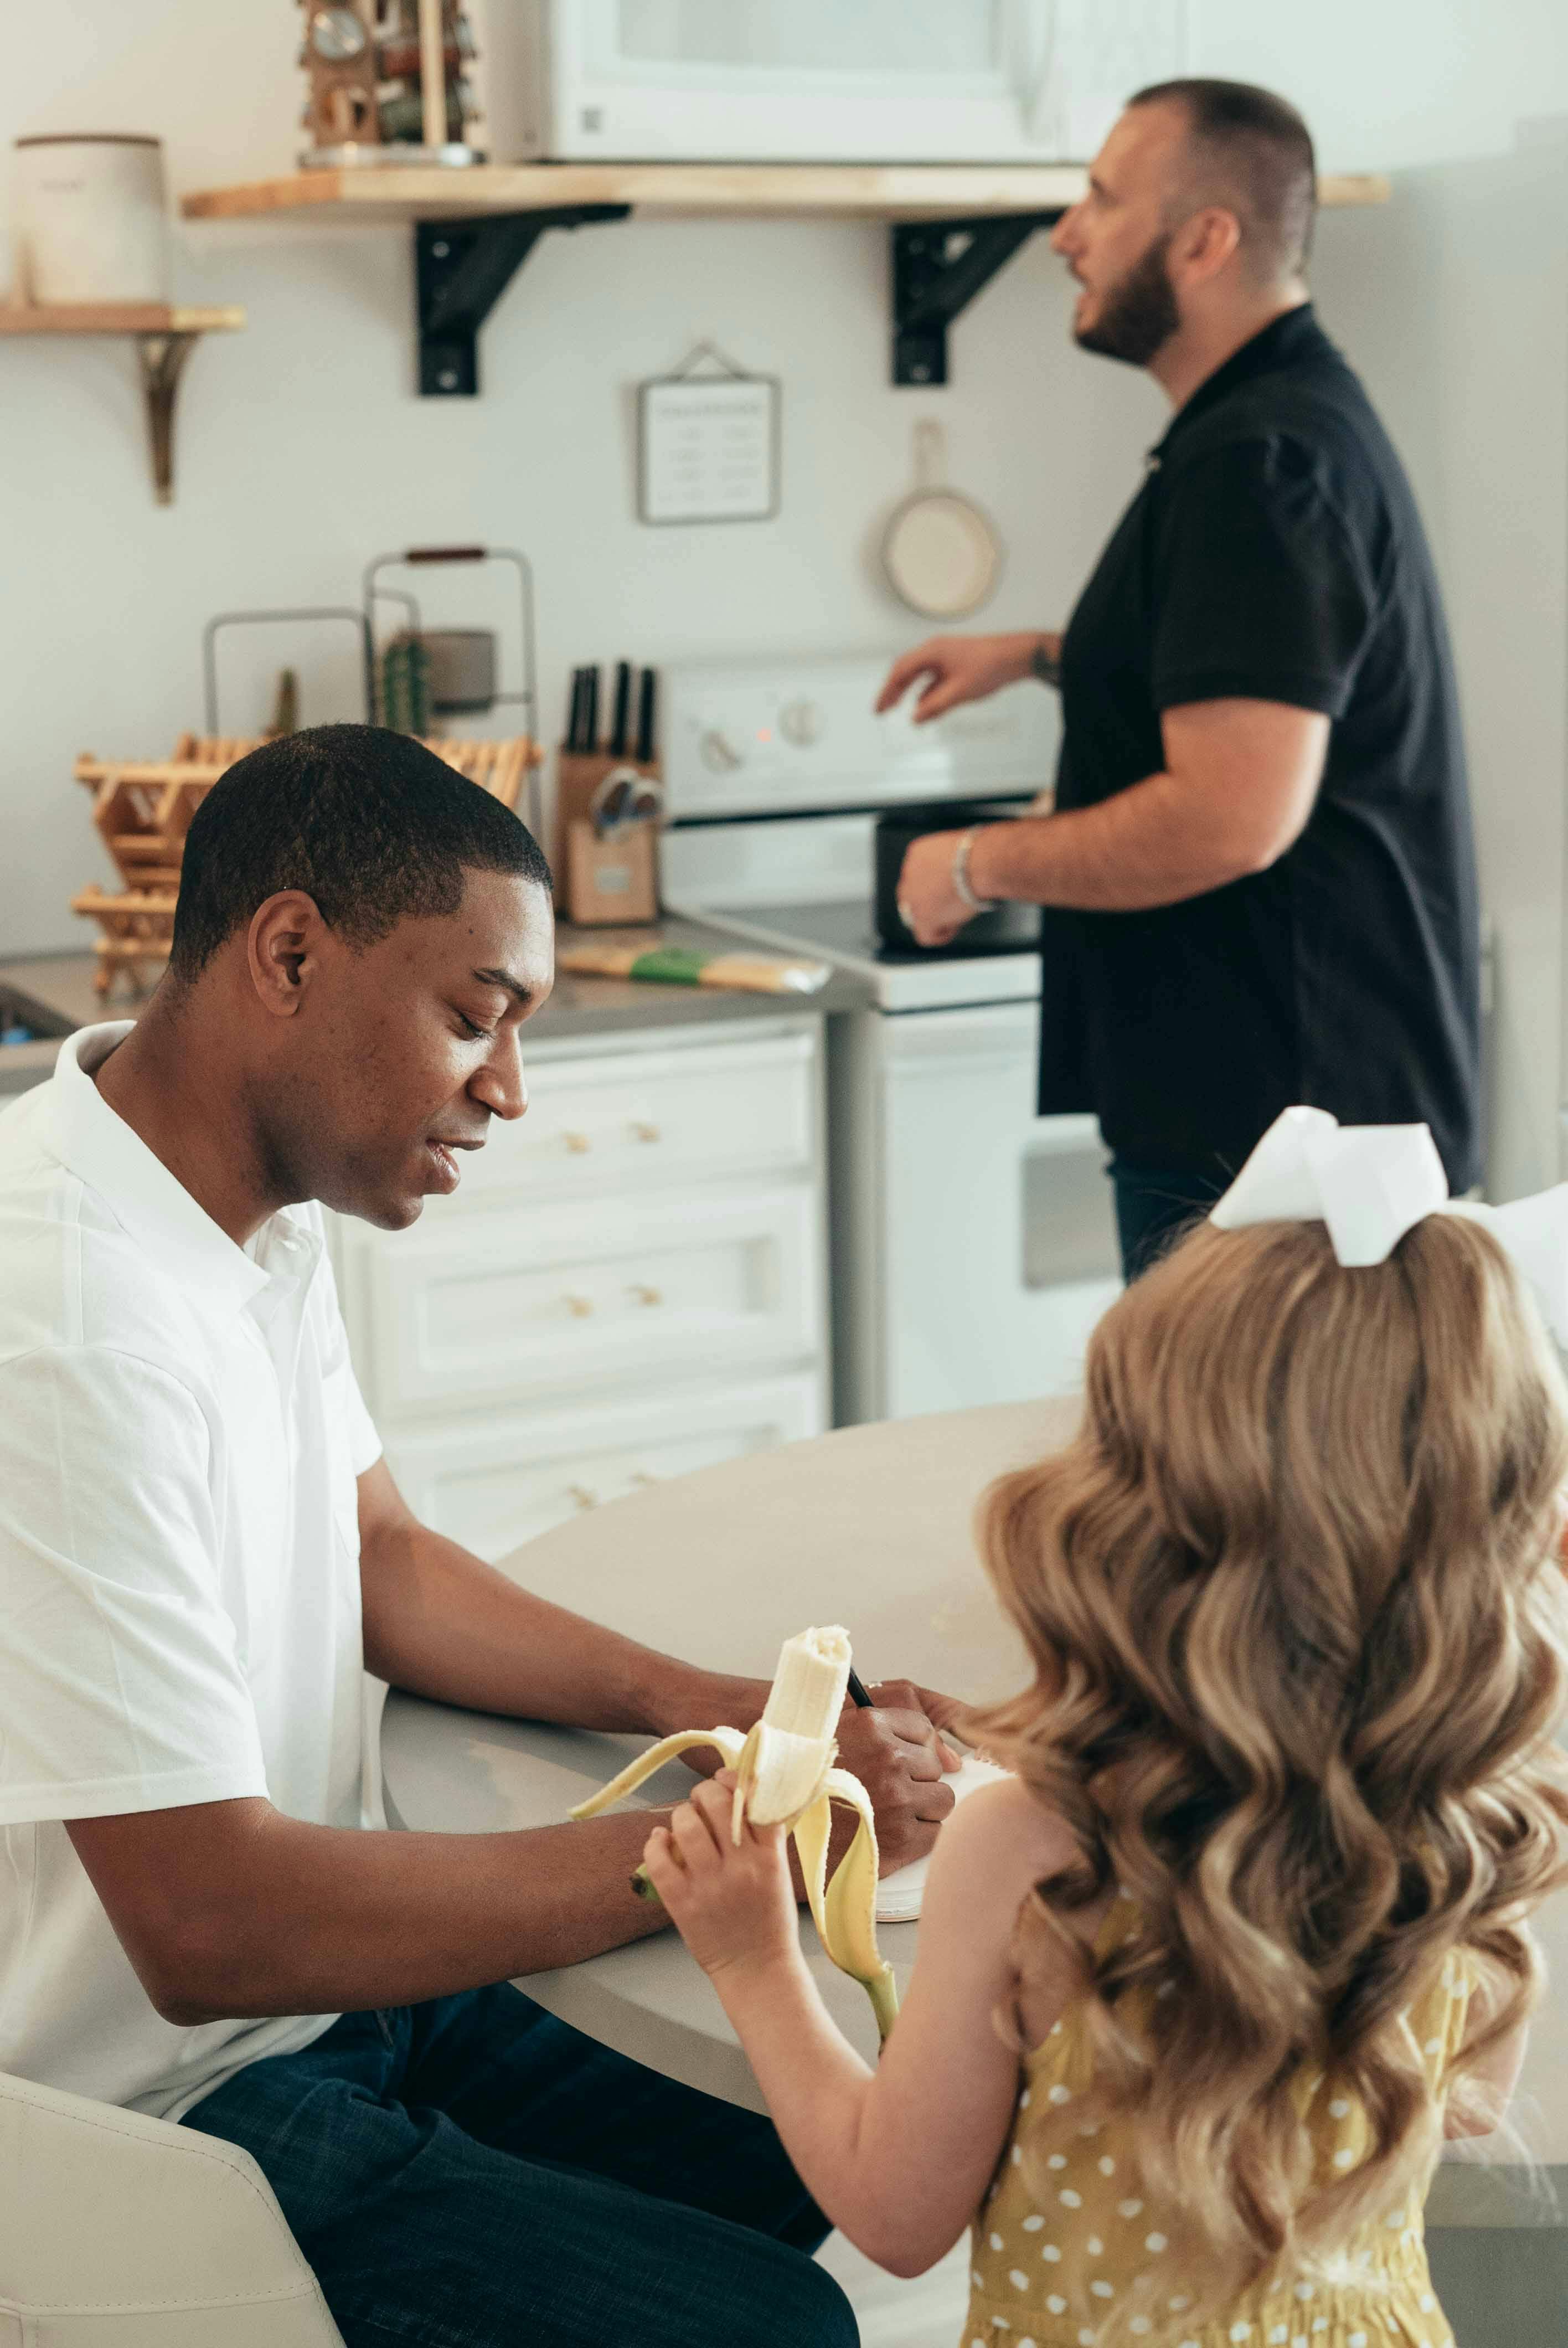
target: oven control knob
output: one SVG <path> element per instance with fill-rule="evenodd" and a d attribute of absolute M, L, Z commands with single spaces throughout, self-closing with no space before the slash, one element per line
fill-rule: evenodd
<path fill-rule="evenodd" d="M 823 713 L 819 705 L 807 699 L 802 698 L 793 701 L 784 706 L 780 715 L 780 727 L 786 740 L 797 747 L 806 747 L 815 744 L 822 735 L 824 723 Z"/>
<path fill-rule="evenodd" d="M 704 732 L 701 740 L 701 755 L 704 765 L 711 771 L 717 773 L 733 772 L 742 763 L 741 756 L 725 735 L 713 727 Z"/>

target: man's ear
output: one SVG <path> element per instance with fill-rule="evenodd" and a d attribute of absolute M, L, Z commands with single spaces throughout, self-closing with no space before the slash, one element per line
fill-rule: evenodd
<path fill-rule="evenodd" d="M 319 968 L 326 928 L 313 900 L 302 891 L 285 891 L 265 900 L 251 918 L 247 939 L 248 967 L 252 983 L 264 1009 L 274 1017 L 291 1017 L 298 1011 Z"/>
<path fill-rule="evenodd" d="M 1235 214 L 1222 206 L 1209 205 L 1192 214 L 1175 233 L 1168 263 L 1184 285 L 1190 289 L 1210 283 L 1227 264 L 1238 250 L 1241 241 L 1240 224 Z"/>

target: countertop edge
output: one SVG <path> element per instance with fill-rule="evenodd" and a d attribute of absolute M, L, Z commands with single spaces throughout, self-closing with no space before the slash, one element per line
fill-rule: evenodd
<path fill-rule="evenodd" d="M 527 1025 L 525 1052 L 554 1055 L 569 1050 L 579 1040 L 750 1025 L 757 1021 L 825 1017 L 867 1007 L 871 991 L 864 982 L 837 969 L 816 994 L 757 993 L 559 973 L 553 994 Z M 74 1028 L 138 1014 L 148 1000 L 117 993 L 106 999 L 93 993 L 94 957 L 86 953 L 17 956 L 0 962 L 0 982 Z M 0 1097 L 26 1089 L 51 1074 L 61 1039 L 51 1037 L 0 1049 Z M 734 952 L 733 935 L 692 921 L 671 917 L 661 922 L 647 942 L 716 952 Z M 600 935 L 563 927 L 559 933 L 563 942 Z"/>

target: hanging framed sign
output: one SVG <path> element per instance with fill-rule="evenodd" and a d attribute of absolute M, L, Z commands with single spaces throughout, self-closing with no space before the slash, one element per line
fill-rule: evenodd
<path fill-rule="evenodd" d="M 670 376 L 644 381 L 638 391 L 638 516 L 652 525 L 768 520 L 778 514 L 780 500 L 780 385 L 778 377 L 746 374 L 705 341 Z"/>

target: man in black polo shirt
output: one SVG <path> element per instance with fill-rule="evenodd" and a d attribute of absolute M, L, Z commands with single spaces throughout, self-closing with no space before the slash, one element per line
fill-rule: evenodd
<path fill-rule="evenodd" d="M 927 719 L 1031 673 L 1061 686 L 1064 732 L 1052 815 L 916 839 L 900 880 L 907 917 L 923 943 L 944 943 L 986 902 L 1011 899 L 1044 906 L 1040 1112 L 1095 1109 L 1110 1150 L 1124 1263 L 1134 1272 L 1216 1197 L 1280 1107 L 1306 1101 L 1353 1122 L 1429 1122 L 1456 1191 L 1480 1176 L 1478 899 L 1459 715 L 1439 589 L 1403 470 L 1358 379 L 1317 324 L 1303 278 L 1316 192 L 1307 128 L 1285 101 L 1243 84 L 1184 80 L 1134 98 L 1091 168 L 1089 190 L 1051 238 L 1081 286 L 1073 327 L 1081 346 L 1149 368 L 1177 410 L 1064 633 L 931 639 L 893 666 L 880 706 L 925 678 L 915 715 Z"/>

